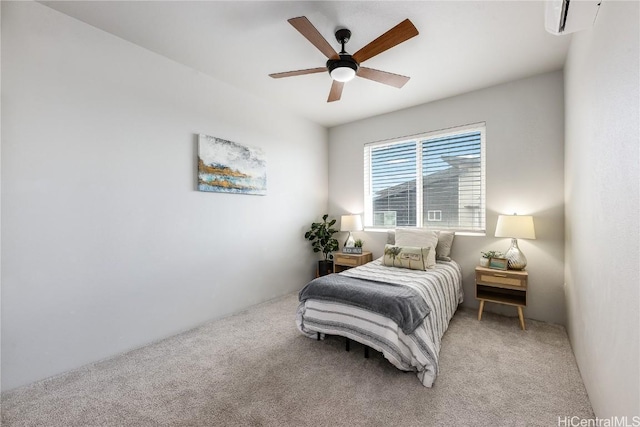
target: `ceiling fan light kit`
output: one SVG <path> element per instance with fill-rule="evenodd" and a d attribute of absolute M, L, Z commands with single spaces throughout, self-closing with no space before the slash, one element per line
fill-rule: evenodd
<path fill-rule="evenodd" d="M 357 72 L 359 67 L 357 63 L 352 59 L 350 55 L 340 55 L 341 59 L 337 60 L 331 60 L 331 59 L 327 61 L 327 68 L 332 79 L 339 82 L 347 82 L 355 78 Z"/>
<path fill-rule="evenodd" d="M 340 100 L 344 84 L 357 76 L 398 88 L 402 87 L 410 78 L 405 76 L 360 66 L 360 63 L 365 61 L 419 34 L 417 30 L 410 20 L 406 19 L 359 50 L 352 56 L 345 51 L 345 45 L 351 37 L 351 31 L 347 29 L 338 29 L 335 34 L 336 39 L 341 45 L 341 52 L 337 53 L 305 16 L 290 19 L 287 21 L 328 58 L 326 68 L 333 80 L 327 103 Z M 271 78 L 280 78 L 317 73 L 326 70 L 317 66 L 316 68 L 270 74 Z"/>

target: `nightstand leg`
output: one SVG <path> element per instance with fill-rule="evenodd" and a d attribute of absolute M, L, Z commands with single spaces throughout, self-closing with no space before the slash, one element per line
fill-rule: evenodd
<path fill-rule="evenodd" d="M 525 330 L 525 323 L 523 315 L 522 307 L 518 306 L 517 309 L 518 309 L 518 313 L 520 324 L 522 330 Z"/>
<path fill-rule="evenodd" d="M 480 304 L 478 314 L 478 320 L 480 321 L 482 317 L 483 310 L 485 301 L 484 300 L 480 300 Z"/>

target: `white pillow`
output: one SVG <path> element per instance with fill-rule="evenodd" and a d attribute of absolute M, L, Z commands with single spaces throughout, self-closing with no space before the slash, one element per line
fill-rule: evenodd
<path fill-rule="evenodd" d="M 425 268 L 432 268 L 436 263 L 436 247 L 438 243 L 438 235 L 435 231 L 419 229 L 406 229 L 401 228 L 396 229 L 395 238 L 395 244 L 398 246 L 404 246 L 424 248 L 428 247 L 432 248 L 428 253 L 425 263 Z"/>

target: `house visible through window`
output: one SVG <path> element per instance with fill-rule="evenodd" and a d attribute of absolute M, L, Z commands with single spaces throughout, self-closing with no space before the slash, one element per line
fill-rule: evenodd
<path fill-rule="evenodd" d="M 449 230 L 485 232 L 485 163 L 484 159 L 485 127 L 481 124 L 425 134 L 400 140 L 367 144 L 364 149 L 365 183 L 365 226 L 384 228 L 407 227 L 430 227 Z"/>

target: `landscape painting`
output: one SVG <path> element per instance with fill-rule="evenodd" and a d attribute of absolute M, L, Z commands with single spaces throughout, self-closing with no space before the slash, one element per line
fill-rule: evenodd
<path fill-rule="evenodd" d="M 258 195 L 266 195 L 266 162 L 263 151 L 258 148 L 249 147 L 219 138 L 201 134 L 199 138 L 198 155 L 198 190 L 208 192 L 219 192 Z"/>

